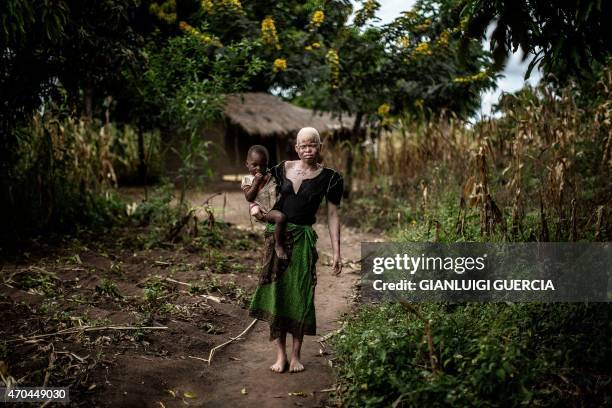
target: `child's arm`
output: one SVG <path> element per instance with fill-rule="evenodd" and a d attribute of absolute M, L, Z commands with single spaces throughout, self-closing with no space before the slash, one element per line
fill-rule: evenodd
<path fill-rule="evenodd" d="M 243 186 L 243 190 L 245 194 L 245 197 L 248 202 L 253 202 L 255 199 L 259 190 L 259 188 L 264 178 L 265 177 L 261 174 L 259 172 L 256 176 L 255 174 L 252 184 Z"/>

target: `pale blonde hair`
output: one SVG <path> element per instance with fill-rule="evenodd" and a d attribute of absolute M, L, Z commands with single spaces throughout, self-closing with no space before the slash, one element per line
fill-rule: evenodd
<path fill-rule="evenodd" d="M 298 131 L 296 139 L 296 145 L 299 145 L 300 139 L 304 140 L 304 139 L 315 142 L 316 143 L 320 145 L 322 144 L 320 135 L 318 131 L 314 128 L 312 127 L 304 127 Z"/>

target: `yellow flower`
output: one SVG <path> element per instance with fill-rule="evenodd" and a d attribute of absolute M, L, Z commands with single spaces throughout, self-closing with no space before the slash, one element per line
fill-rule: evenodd
<path fill-rule="evenodd" d="M 364 9 L 366 10 L 366 14 L 373 17 L 376 10 L 379 7 L 375 1 L 371 0 L 366 0 L 366 2 L 364 4 Z"/>
<path fill-rule="evenodd" d="M 486 70 L 479 72 L 479 73 L 468 76 L 462 77 L 457 77 L 453 79 L 453 83 L 468 83 L 482 81 L 487 79 L 488 78 L 488 74 L 487 70 Z"/>
<path fill-rule="evenodd" d="M 427 42 L 422 42 L 414 49 L 415 54 L 420 55 L 432 55 L 432 51 L 430 50 L 429 45 Z"/>
<path fill-rule="evenodd" d="M 359 26 L 365 25 L 368 21 L 374 18 L 376 14 L 376 12 L 380 7 L 380 3 L 375 0 L 365 0 L 363 3 L 363 7 L 355 13 L 354 23 Z"/>
<path fill-rule="evenodd" d="M 279 43 L 274 21 L 272 17 L 268 16 L 262 20 L 261 27 L 262 39 L 265 44 L 272 45 L 278 50 L 281 48 Z"/>
<path fill-rule="evenodd" d="M 238 9 L 242 9 L 242 6 L 240 0 L 223 0 L 223 3 L 231 8 Z"/>
<path fill-rule="evenodd" d="M 410 44 L 410 41 L 408 35 L 407 35 L 405 36 L 404 36 L 399 39 L 399 43 L 402 48 L 408 48 Z"/>
<path fill-rule="evenodd" d="M 239 14 L 243 14 L 244 13 L 240 0 L 221 0 L 221 6 L 222 6 Z"/>
<path fill-rule="evenodd" d="M 424 105 L 424 100 L 422 99 L 418 99 L 414 102 L 414 106 L 417 108 L 422 109 Z"/>
<path fill-rule="evenodd" d="M 415 26 L 415 30 L 419 31 L 423 31 L 430 27 L 432 22 L 431 19 L 427 19 L 422 22 L 422 23 Z"/>
<path fill-rule="evenodd" d="M 385 116 L 389 113 L 390 109 L 390 105 L 386 103 L 384 103 L 379 106 L 377 111 L 379 116 Z"/>
<path fill-rule="evenodd" d="M 440 36 L 437 42 L 438 44 L 439 45 L 444 46 L 448 45 L 450 34 L 448 31 L 443 31 L 440 35 Z"/>
<path fill-rule="evenodd" d="M 331 84 L 332 88 L 337 88 L 339 83 L 340 74 L 339 67 L 339 57 L 337 53 L 334 49 L 329 49 L 326 55 L 326 60 L 330 68 L 330 74 Z"/>
<path fill-rule="evenodd" d="M 337 53 L 334 49 L 331 49 L 327 52 L 326 57 L 329 63 L 330 63 L 333 65 L 338 65 L 339 63 L 339 57 Z"/>
<path fill-rule="evenodd" d="M 216 8 L 222 8 L 230 10 L 235 12 L 239 14 L 244 14 L 240 0 L 216 0 L 217 6 Z M 212 0 L 201 0 L 201 8 L 212 15 L 215 11 L 215 5 Z"/>
<path fill-rule="evenodd" d="M 202 0 L 200 4 L 202 9 L 210 13 L 214 12 L 214 5 L 212 1 L 213 0 Z"/>
<path fill-rule="evenodd" d="M 405 18 L 412 19 L 414 19 L 418 17 L 418 13 L 412 10 L 408 10 L 410 11 L 405 11 L 400 14 L 403 14 Z"/>
<path fill-rule="evenodd" d="M 273 64 L 273 72 L 285 71 L 287 67 L 287 64 L 285 59 L 279 58 L 277 60 L 276 58 Z"/>
<path fill-rule="evenodd" d="M 176 9 L 176 4 L 175 0 L 168 0 L 160 5 L 156 3 L 152 3 L 149 7 L 149 11 L 153 14 L 159 19 L 171 25 L 175 23 L 177 18 Z"/>
<path fill-rule="evenodd" d="M 314 27 L 318 27 L 324 22 L 325 16 L 323 11 L 322 10 L 319 10 L 315 11 L 311 19 L 311 23 Z"/>
<path fill-rule="evenodd" d="M 222 47 L 222 45 L 219 40 L 215 37 L 202 32 L 197 29 L 186 22 L 182 20 L 179 24 L 179 29 L 189 35 L 199 40 L 203 43 L 207 45 L 212 45 Z"/>
<path fill-rule="evenodd" d="M 319 49 L 321 46 L 321 44 L 317 42 L 315 42 L 310 45 L 305 46 L 305 50 L 310 51 L 312 51 L 314 49 Z"/>

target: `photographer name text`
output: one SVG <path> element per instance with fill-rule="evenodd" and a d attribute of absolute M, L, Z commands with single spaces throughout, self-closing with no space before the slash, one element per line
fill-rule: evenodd
<path fill-rule="evenodd" d="M 432 280 L 424 280 L 414 281 L 406 279 L 393 282 L 386 282 L 382 280 L 375 280 L 372 284 L 374 290 L 381 291 L 486 291 L 544 291 L 555 290 L 552 280 L 527 280 L 523 279 L 501 280 L 489 280 L 485 279 L 477 280 L 446 280 L 442 279 Z"/>

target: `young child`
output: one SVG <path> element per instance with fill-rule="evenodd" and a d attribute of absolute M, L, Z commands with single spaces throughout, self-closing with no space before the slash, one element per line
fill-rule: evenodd
<path fill-rule="evenodd" d="M 246 166 L 250 174 L 243 178 L 241 186 L 249 203 L 250 213 L 257 220 L 261 222 L 275 223 L 275 250 L 276 254 L 279 259 L 287 259 L 287 255 L 283 245 L 284 243 L 286 224 L 286 215 L 279 211 L 272 209 L 277 200 L 276 182 L 267 171 L 269 154 L 266 148 L 260 145 L 253 145 L 247 153 Z"/>

